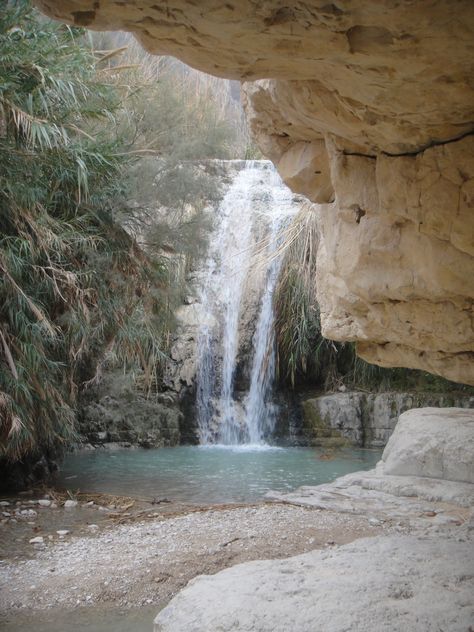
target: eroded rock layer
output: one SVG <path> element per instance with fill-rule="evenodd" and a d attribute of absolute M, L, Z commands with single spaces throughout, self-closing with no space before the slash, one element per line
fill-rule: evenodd
<path fill-rule="evenodd" d="M 295 190 L 322 204 L 318 286 L 324 335 L 335 340 L 358 340 L 360 356 L 381 365 L 421 368 L 457 381 L 474 384 L 474 336 L 473 332 L 474 256 L 474 4 L 469 0 L 433 0 L 429 3 L 401 3 L 388 0 L 338 0 L 334 4 L 321 0 L 285 4 L 276 0 L 235 2 L 175 0 L 160 2 L 149 0 L 36 0 L 39 7 L 54 18 L 97 29 L 131 30 L 150 52 L 175 55 L 192 66 L 219 76 L 242 79 L 250 127 L 264 153 L 275 162 L 283 178 Z"/>

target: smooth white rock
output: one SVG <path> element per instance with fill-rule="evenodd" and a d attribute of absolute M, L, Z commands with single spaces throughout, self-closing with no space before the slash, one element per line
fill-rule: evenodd
<path fill-rule="evenodd" d="M 37 512 L 35 510 L 29 509 L 24 509 L 19 512 L 20 515 L 24 517 L 33 517 L 37 516 Z"/>
<path fill-rule="evenodd" d="M 401 415 L 393 433 L 383 453 L 383 473 L 389 475 L 426 477 L 474 484 L 474 410 L 458 408 L 423 408 L 409 410 Z"/>
<path fill-rule="evenodd" d="M 38 505 L 42 507 L 50 507 L 52 503 L 51 500 L 44 499 L 40 499 L 39 501 L 38 499 Z"/>
<path fill-rule="evenodd" d="M 44 541 L 44 537 L 42 536 L 38 536 L 31 538 L 29 541 L 30 544 L 42 544 Z"/>
<path fill-rule="evenodd" d="M 211 576 L 201 576 L 191 581 L 155 619 L 154 632 L 331 632 L 432 632 L 443 630 L 466 632 L 474 617 L 473 547 L 460 542 L 439 538 L 390 536 L 363 539 L 341 547 L 311 552 L 284 560 L 257 561 L 240 564 Z"/>
<path fill-rule="evenodd" d="M 78 505 L 78 501 L 69 499 L 65 501 L 64 506 L 66 508 L 73 508 L 77 506 Z"/>

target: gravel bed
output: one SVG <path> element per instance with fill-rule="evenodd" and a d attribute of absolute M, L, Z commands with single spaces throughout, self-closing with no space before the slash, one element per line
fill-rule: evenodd
<path fill-rule="evenodd" d="M 401 528 L 364 517 L 280 504 L 264 504 L 257 506 L 220 510 L 212 509 L 169 518 L 96 529 L 93 537 L 76 537 L 73 533 L 51 540 L 46 537 L 44 544 L 24 544 L 34 550 L 34 559 L 6 560 L 0 564 L 0 612 L 10 613 L 24 609 L 73 608 L 96 604 L 129 608 L 154 604 L 162 606 L 193 577 L 200 574 L 212 574 L 226 567 L 243 561 L 286 557 L 314 549 L 346 543 L 355 539 Z"/>

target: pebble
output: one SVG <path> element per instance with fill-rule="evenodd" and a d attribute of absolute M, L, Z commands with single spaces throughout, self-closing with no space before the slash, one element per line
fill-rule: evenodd
<path fill-rule="evenodd" d="M 21 516 L 34 517 L 38 516 L 37 515 L 37 513 L 35 510 L 29 509 L 23 509 L 25 510 L 20 510 L 20 512 L 19 512 Z"/>
<path fill-rule="evenodd" d="M 38 505 L 42 507 L 50 507 L 52 503 L 51 504 L 51 500 L 44 499 L 40 499 L 39 501 L 38 499 Z"/>
<path fill-rule="evenodd" d="M 69 534 L 71 532 L 68 530 L 57 530 L 56 532 L 58 535 L 63 537 Z"/>
<path fill-rule="evenodd" d="M 1 507 L 5 507 L 10 506 L 10 502 L 6 501 L 0 501 L 0 505 Z"/>
<path fill-rule="evenodd" d="M 64 506 L 66 508 L 73 508 L 77 506 L 78 505 L 78 501 L 69 499 L 65 501 Z"/>
<path fill-rule="evenodd" d="M 311 510 L 288 506 L 280 507 L 271 505 L 245 512 L 246 508 L 187 514 L 151 523 L 146 521 L 117 526 L 111 529 L 103 523 L 87 525 L 87 531 L 92 537 L 81 537 L 76 528 L 70 528 L 70 533 L 63 541 L 53 527 L 50 532 L 55 534 L 55 546 L 49 546 L 47 535 L 36 541 L 35 549 L 45 548 L 38 556 L 22 565 L 12 560 L 1 572 L 0 611 L 7 600 L 16 600 L 18 595 L 24 595 L 22 608 L 27 608 L 30 601 L 40 596 L 28 594 L 30 584 L 35 584 L 41 592 L 54 579 L 54 590 L 49 598 L 43 591 L 44 605 L 59 607 L 74 606 L 77 598 L 84 604 L 86 595 L 92 595 L 93 602 L 102 599 L 99 594 L 110 591 L 121 606 L 125 600 L 138 604 L 153 596 L 174 590 L 183 578 L 187 581 L 193 566 L 189 561 L 196 559 L 196 567 L 202 573 L 201 561 L 204 551 L 223 552 L 219 544 L 239 538 L 232 547 L 235 552 L 240 552 L 247 547 L 267 547 L 273 538 L 277 547 L 282 535 L 288 537 L 280 542 L 285 551 L 297 533 L 304 545 L 308 540 L 308 520 L 315 520 L 315 527 L 321 524 L 323 542 L 331 539 L 333 526 L 367 525 L 367 518 L 342 515 L 333 516 L 319 515 Z M 170 578 L 163 571 L 167 568 L 173 568 Z M 57 531 L 67 531 L 64 524 Z M 75 582 L 75 588 L 68 583 Z"/>
<path fill-rule="evenodd" d="M 31 538 L 29 541 L 30 544 L 41 544 L 45 541 L 44 540 L 43 536 L 38 536 Z"/>

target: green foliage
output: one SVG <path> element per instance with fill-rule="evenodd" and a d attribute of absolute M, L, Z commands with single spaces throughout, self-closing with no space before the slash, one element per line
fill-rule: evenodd
<path fill-rule="evenodd" d="M 123 170 L 131 157 L 116 138 L 117 122 L 121 116 L 121 97 L 114 85 L 98 77 L 96 56 L 82 43 L 83 31 L 46 21 L 38 16 L 25 1 L 8 4 L 0 18 L 0 455 L 15 460 L 31 452 L 67 444 L 74 436 L 74 406 L 78 388 L 86 379 L 93 379 L 104 350 L 114 350 L 123 361 L 138 361 L 150 376 L 160 355 L 163 303 L 155 294 L 166 281 L 166 268 L 162 260 L 146 257 L 126 231 L 113 218 L 123 196 Z"/>
<path fill-rule="evenodd" d="M 316 255 L 318 244 L 318 234 L 312 205 L 306 204 L 294 220 L 285 237 L 285 254 L 281 272 L 275 295 L 276 321 L 276 334 L 279 377 L 281 381 L 290 383 L 293 388 L 302 381 L 310 381 L 328 386 L 335 373 L 338 348 L 336 344 L 322 337 L 318 307 L 315 294 Z"/>

